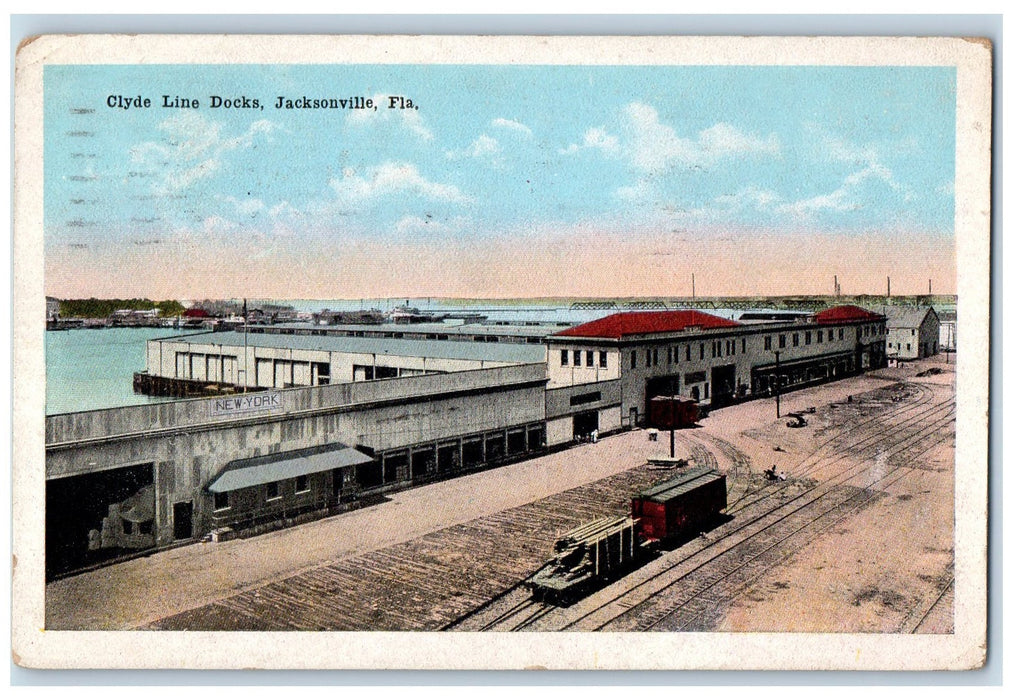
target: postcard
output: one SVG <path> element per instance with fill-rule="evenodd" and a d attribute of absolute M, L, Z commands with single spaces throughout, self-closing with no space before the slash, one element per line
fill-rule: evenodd
<path fill-rule="evenodd" d="M 991 44 L 974 38 L 48 35 L 25 41 L 17 53 L 15 133 L 14 662 L 32 668 L 951 670 L 981 667 L 986 650 L 991 118 Z"/>

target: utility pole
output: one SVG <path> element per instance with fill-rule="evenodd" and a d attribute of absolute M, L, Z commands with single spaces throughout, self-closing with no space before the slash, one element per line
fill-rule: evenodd
<path fill-rule="evenodd" d="M 780 352 L 775 350 L 775 386 L 776 408 L 776 418 L 778 419 L 781 417 L 780 412 L 780 381 L 779 358 Z"/>
<path fill-rule="evenodd" d="M 887 298 L 889 298 L 891 293 L 890 290 L 890 278 L 888 275 L 887 280 Z"/>
<path fill-rule="evenodd" d="M 243 312 L 244 328 L 244 372 L 243 393 L 247 393 L 248 381 L 248 314 L 247 299 L 244 298 Z"/>
<path fill-rule="evenodd" d="M 695 273 L 691 273 L 692 294 L 692 298 L 696 299 L 695 298 Z"/>

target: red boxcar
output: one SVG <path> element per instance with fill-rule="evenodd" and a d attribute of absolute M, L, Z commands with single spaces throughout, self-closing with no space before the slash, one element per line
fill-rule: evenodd
<path fill-rule="evenodd" d="M 715 518 L 721 510 L 727 507 L 726 477 L 707 466 L 689 470 L 674 479 L 652 487 L 633 497 L 631 505 L 632 517 L 639 520 L 640 533 L 648 541 L 658 541 L 674 539 L 685 534 L 693 534 L 697 527 Z"/>
<path fill-rule="evenodd" d="M 667 430 L 693 426 L 699 418 L 696 401 L 691 398 L 679 396 L 656 396 L 649 401 L 649 422 L 651 427 Z"/>

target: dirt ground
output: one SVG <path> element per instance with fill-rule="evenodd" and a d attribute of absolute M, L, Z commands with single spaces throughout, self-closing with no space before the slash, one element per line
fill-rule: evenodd
<path fill-rule="evenodd" d="M 952 632 L 954 451 L 952 415 L 944 413 L 954 394 L 953 365 L 925 361 L 784 395 L 780 413 L 803 412 L 809 425 L 795 430 L 775 418 L 775 401 L 768 398 L 715 411 L 699 428 L 677 434 L 678 452 L 710 460 L 728 475 L 730 504 L 748 500 L 765 486 L 761 471 L 774 465 L 798 484 L 837 483 L 872 494 L 867 504 L 793 548 L 724 602 L 717 601 L 708 629 L 727 631 Z M 536 501 L 640 467 L 652 456 L 667 456 L 668 441 L 648 442 L 645 431 L 634 431 L 533 460 L 395 494 L 387 503 L 249 539 L 187 546 L 58 581 L 47 585 L 47 627 L 51 629 L 132 629 L 144 627 L 179 613 L 254 592 L 302 575 L 319 576 L 325 568 L 364 554 L 382 551 L 497 514 Z M 934 366 L 942 373 L 921 378 L 913 375 Z"/>
<path fill-rule="evenodd" d="M 753 583 L 731 605 L 716 631 L 869 632 L 952 632 L 953 531 L 954 511 L 954 458 L 953 413 L 946 419 L 945 408 L 954 397 L 954 365 L 928 360 L 876 372 L 861 379 L 792 394 L 782 400 L 782 414 L 818 407 L 805 429 L 788 429 L 785 422 L 759 422 L 750 403 L 736 408 L 741 412 L 726 411 L 708 426 L 708 432 L 725 438 L 750 455 L 754 472 L 775 465 L 790 476 L 799 463 L 804 476 L 822 483 L 850 467 L 856 474 L 844 483 L 880 492 L 883 496 L 817 537 Z M 938 409 L 909 410 L 897 422 L 914 434 L 900 453 L 890 458 L 869 453 L 867 444 L 864 453 L 834 459 L 817 449 L 831 435 L 854 430 L 853 441 L 861 441 L 861 429 L 851 428 L 876 411 L 875 401 L 866 398 L 859 404 L 847 404 L 845 393 L 856 396 L 877 386 L 890 388 L 889 380 L 905 380 L 908 389 L 887 391 L 900 405 L 913 400 L 912 387 L 926 406 L 939 405 Z M 885 418 L 865 427 L 889 429 L 892 420 Z M 916 374 L 934 367 L 941 373 L 919 378 Z M 935 419 L 939 425 L 922 429 Z M 755 406 L 756 414 L 768 407 Z"/>
<path fill-rule="evenodd" d="M 915 448 L 900 455 L 895 464 L 877 464 L 877 458 L 866 459 L 867 469 L 848 483 L 883 491 L 883 497 L 817 538 L 760 579 L 731 606 L 718 630 L 722 631 L 875 632 L 906 632 L 953 633 L 952 592 L 954 545 L 954 455 L 953 422 L 922 433 L 909 443 Z M 954 375 L 944 363 L 921 362 L 877 374 L 881 376 L 907 376 L 909 382 L 930 388 L 935 404 L 953 398 Z M 795 448 L 801 454 L 816 447 L 817 431 L 800 430 Z M 937 364 L 944 374 L 922 378 L 911 376 Z M 897 476 L 876 483 L 879 474 L 898 466 Z M 808 475 L 819 481 L 831 476 L 817 467 Z"/>

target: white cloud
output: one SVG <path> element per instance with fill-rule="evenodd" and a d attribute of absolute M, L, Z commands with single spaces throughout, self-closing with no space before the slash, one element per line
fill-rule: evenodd
<path fill-rule="evenodd" d="M 238 228 L 237 224 L 233 221 L 217 215 L 213 215 L 203 219 L 203 229 L 205 233 L 211 234 L 215 234 L 224 232 L 233 231 Z"/>
<path fill-rule="evenodd" d="M 720 195 L 713 200 L 715 205 L 724 211 L 735 212 L 746 210 L 769 210 L 772 205 L 782 201 L 782 196 L 771 190 L 762 189 L 751 185 L 740 190 L 733 194 Z"/>
<path fill-rule="evenodd" d="M 533 136 L 532 130 L 524 124 L 513 120 L 502 118 L 497 118 L 491 121 L 492 126 L 512 131 L 523 135 L 529 138 Z"/>
<path fill-rule="evenodd" d="M 482 134 L 467 147 L 458 151 L 446 151 L 445 154 L 448 159 L 454 160 L 466 158 L 485 159 L 498 167 L 502 165 L 502 154 L 503 150 L 498 140 L 485 134 Z"/>
<path fill-rule="evenodd" d="M 469 202 L 470 198 L 463 194 L 457 186 L 431 182 L 422 176 L 415 165 L 408 163 L 388 162 L 369 170 L 365 176 L 360 176 L 353 168 L 345 168 L 341 177 L 332 179 L 329 184 L 336 193 L 339 203 L 346 206 L 356 206 L 391 194 L 406 193 L 427 199 L 460 204 Z"/>
<path fill-rule="evenodd" d="M 763 155 L 777 155 L 780 151 L 780 143 L 773 133 L 764 139 L 745 133 L 726 123 L 719 123 L 701 131 L 693 138 L 681 138 L 673 128 L 662 122 L 655 107 L 641 103 L 631 103 L 624 111 L 626 148 L 632 167 L 641 172 L 656 174 L 666 171 L 676 166 L 710 166 L 722 159 L 732 156 L 752 154 Z"/>
<path fill-rule="evenodd" d="M 776 135 L 772 134 L 765 139 L 760 138 L 746 134 L 725 123 L 719 123 L 699 133 L 699 144 L 704 151 L 718 157 L 739 153 L 756 153 L 770 155 L 777 155 L 780 150 L 780 145 Z"/>
<path fill-rule="evenodd" d="M 377 93 L 372 96 L 373 102 L 378 107 L 376 111 L 366 109 L 356 110 L 351 110 L 346 117 L 346 123 L 356 127 L 360 127 L 382 122 L 394 121 L 419 138 L 424 141 L 432 141 L 434 136 L 416 109 L 387 109 L 389 95 L 384 93 Z"/>
<path fill-rule="evenodd" d="M 565 155 L 571 155 L 581 150 L 588 149 L 594 149 L 599 150 L 608 155 L 613 156 L 619 155 L 619 139 L 602 128 L 593 127 L 588 129 L 584 132 L 582 140 L 580 144 L 570 144 L 565 148 L 559 149 L 559 153 Z"/>
<path fill-rule="evenodd" d="M 809 218 L 822 211 L 835 212 L 853 212 L 882 199 L 885 191 L 891 191 L 905 203 L 915 200 L 916 196 L 913 190 L 896 179 L 890 168 L 883 164 L 877 148 L 872 145 L 861 146 L 828 136 L 822 143 L 823 154 L 828 160 L 842 163 L 858 168 L 845 176 L 839 187 L 831 192 L 814 196 L 781 206 L 779 211 L 799 218 Z M 883 189 L 884 184 L 888 190 Z"/>
<path fill-rule="evenodd" d="M 166 134 L 163 142 L 144 142 L 132 148 L 130 154 L 132 162 L 143 165 L 161 175 L 153 186 L 156 194 L 164 195 L 177 193 L 198 181 L 214 175 L 222 168 L 223 156 L 232 151 L 250 148 L 260 136 L 268 136 L 279 127 L 267 120 L 258 120 L 252 123 L 243 134 L 230 138 L 223 138 L 221 124 L 194 112 L 184 112 L 159 123 L 158 128 Z"/>
<path fill-rule="evenodd" d="M 424 141 L 429 141 L 434 138 L 433 134 L 425 125 L 421 117 L 417 111 L 405 110 L 398 110 L 401 115 L 403 124 L 406 128 Z"/>
<path fill-rule="evenodd" d="M 498 141 L 494 138 L 482 134 L 466 149 L 465 155 L 475 158 L 501 153 L 502 149 Z"/>
<path fill-rule="evenodd" d="M 727 123 L 718 123 L 703 130 L 691 138 L 681 137 L 672 126 L 661 122 L 657 109 L 644 103 L 633 102 L 623 110 L 618 134 L 611 133 L 603 127 L 588 128 L 584 133 L 581 143 L 569 145 L 557 151 L 563 155 L 571 155 L 585 149 L 597 150 L 608 156 L 627 160 L 631 168 L 641 175 L 659 175 L 678 167 L 688 168 L 709 166 L 731 156 L 748 155 L 777 156 L 780 152 L 780 142 L 775 134 L 763 138 L 746 133 Z"/>
<path fill-rule="evenodd" d="M 649 181 L 639 178 L 635 184 L 618 188 L 615 193 L 618 198 L 631 203 L 642 203 L 657 196 L 657 188 Z"/>
<path fill-rule="evenodd" d="M 228 196 L 223 199 L 233 205 L 237 214 L 243 217 L 251 217 L 265 209 L 265 205 L 263 201 L 257 198 L 247 199 L 238 199 L 232 196 Z"/>

